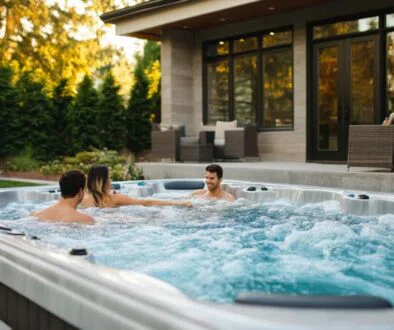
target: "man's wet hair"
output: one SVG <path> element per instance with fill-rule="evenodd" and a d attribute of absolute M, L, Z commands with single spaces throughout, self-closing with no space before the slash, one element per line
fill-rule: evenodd
<path fill-rule="evenodd" d="M 62 198 L 72 198 L 76 196 L 80 190 L 85 188 L 86 181 L 86 177 L 84 173 L 82 171 L 78 170 L 71 170 L 66 172 L 61 176 L 61 177 L 59 181 L 60 190 Z"/>
<path fill-rule="evenodd" d="M 223 170 L 221 166 L 217 164 L 211 164 L 206 167 L 206 171 L 212 173 L 216 173 L 218 178 L 221 179 L 223 175 Z"/>

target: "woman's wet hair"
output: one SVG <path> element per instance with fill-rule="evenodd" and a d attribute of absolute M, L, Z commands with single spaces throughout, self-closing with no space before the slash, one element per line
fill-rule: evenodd
<path fill-rule="evenodd" d="M 105 200 L 109 195 L 110 186 L 109 183 L 109 171 L 107 166 L 101 165 L 94 165 L 89 169 L 87 183 L 87 190 L 92 196 L 94 200 L 96 206 L 101 207 L 105 207 Z"/>
<path fill-rule="evenodd" d="M 72 198 L 76 196 L 80 191 L 80 190 L 85 188 L 86 181 L 86 177 L 84 173 L 82 171 L 78 170 L 72 170 L 65 172 L 61 177 L 59 181 L 59 183 L 61 194 L 62 198 Z"/>
<path fill-rule="evenodd" d="M 216 173 L 218 178 L 221 179 L 223 175 L 223 170 L 221 166 L 216 164 L 211 164 L 206 167 L 206 171 L 212 173 Z"/>

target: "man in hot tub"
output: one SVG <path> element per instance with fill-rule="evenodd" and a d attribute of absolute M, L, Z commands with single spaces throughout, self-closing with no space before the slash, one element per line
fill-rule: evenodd
<path fill-rule="evenodd" d="M 224 199 L 228 201 L 234 201 L 235 199 L 233 195 L 229 193 L 222 190 L 221 187 L 222 178 L 223 174 L 223 170 L 221 166 L 216 164 L 211 164 L 206 167 L 205 183 L 208 189 L 203 189 L 197 190 L 192 193 L 192 196 L 197 198 L 214 199 Z"/>
<path fill-rule="evenodd" d="M 55 204 L 47 208 L 40 211 L 33 212 L 32 215 L 38 218 L 42 221 L 51 221 L 73 223 L 93 224 L 95 222 L 93 218 L 87 214 L 82 213 L 76 210 L 78 205 L 80 204 L 84 197 L 84 191 L 86 183 L 86 176 L 82 171 L 76 170 L 71 170 L 64 173 L 61 177 L 59 181 L 61 196 L 60 200 Z"/>

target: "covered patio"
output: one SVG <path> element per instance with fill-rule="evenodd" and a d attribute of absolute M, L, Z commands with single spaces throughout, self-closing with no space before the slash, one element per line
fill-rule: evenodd
<path fill-rule="evenodd" d="M 270 0 L 202 0 L 198 1 L 182 0 L 154 0 L 101 15 L 103 22 L 115 24 L 117 35 L 161 41 L 162 98 L 161 111 L 162 125 L 169 127 L 185 126 L 186 137 L 198 137 L 201 131 L 213 130 L 217 121 L 237 121 L 242 126 L 251 124 L 257 127 L 257 139 L 258 157 L 263 161 L 328 161 L 347 162 L 348 132 L 350 124 L 379 124 L 394 108 L 394 99 L 391 93 L 390 70 L 384 63 L 394 63 L 394 56 L 389 45 L 394 38 L 394 8 L 391 0 L 359 0 L 356 9 L 353 1 L 321 0 L 274 1 Z"/>

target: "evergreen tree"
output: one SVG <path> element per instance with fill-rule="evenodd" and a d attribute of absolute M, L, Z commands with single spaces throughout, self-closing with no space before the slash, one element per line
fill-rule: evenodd
<path fill-rule="evenodd" d="M 54 110 L 53 114 L 54 122 L 54 127 L 57 134 L 55 149 L 54 151 L 56 155 L 66 155 L 68 149 L 70 145 L 70 138 L 69 133 L 70 129 L 67 120 L 67 111 L 71 106 L 73 98 L 71 94 L 68 89 L 68 79 L 62 79 L 59 84 L 55 88 L 53 94 L 53 100 Z"/>
<path fill-rule="evenodd" d="M 144 46 L 143 61 L 143 65 L 145 69 L 149 67 L 152 63 L 159 59 L 160 59 L 160 44 L 156 42 L 152 41 L 147 41 Z"/>
<path fill-rule="evenodd" d="M 98 107 L 98 94 L 94 87 L 91 79 L 86 75 L 83 80 L 78 86 L 77 93 L 74 104 L 70 108 L 67 115 L 68 119 L 70 138 L 71 145 L 70 143 L 69 153 L 74 153 L 92 148 L 98 148 L 101 146 L 100 139 L 99 114 Z"/>
<path fill-rule="evenodd" d="M 110 71 L 105 78 L 101 92 L 99 105 L 100 113 L 101 135 L 101 141 L 104 147 L 113 150 L 120 150 L 126 146 L 126 138 L 127 134 L 126 123 L 126 114 L 122 98 L 118 93 L 120 88 L 115 82 L 115 79 Z"/>
<path fill-rule="evenodd" d="M 161 123 L 161 78 L 160 55 L 160 44 L 152 41 L 148 41 L 144 47 L 144 72 L 148 79 L 149 83 L 149 88 L 148 97 L 151 101 L 151 114 L 154 115 L 153 121 L 157 123 Z"/>
<path fill-rule="evenodd" d="M 134 152 L 139 152 L 145 149 L 149 149 L 151 145 L 151 124 L 150 120 L 151 108 L 151 101 L 147 98 L 149 83 L 144 73 L 143 59 L 141 56 L 137 56 L 137 61 L 134 73 L 134 84 L 130 96 L 127 112 L 128 141 L 127 145 L 130 150 Z"/>
<path fill-rule="evenodd" d="M 18 99 L 20 107 L 19 117 L 20 123 L 19 128 L 16 133 L 17 137 L 17 141 L 23 144 L 23 149 L 31 149 L 33 157 L 38 160 L 47 161 L 56 158 L 55 145 L 57 137 L 57 133 L 54 126 L 53 109 L 53 105 L 50 98 L 44 93 L 44 85 L 40 82 L 33 81 L 30 73 L 24 73 L 21 77 L 17 84 L 19 94 Z"/>
<path fill-rule="evenodd" d="M 161 115 L 160 80 L 160 45 L 155 42 L 149 41 L 145 43 L 143 55 L 136 54 L 136 64 L 133 79 L 134 83 L 130 93 L 130 97 L 127 112 L 128 144 L 128 148 L 134 152 L 138 152 L 151 147 L 151 133 L 152 125 L 151 121 L 153 117 L 155 122 L 160 122 Z"/>
<path fill-rule="evenodd" d="M 0 67 L 0 157 L 16 154 L 20 147 L 16 138 L 16 133 L 19 127 L 18 120 L 18 112 L 17 91 L 12 84 L 12 70 L 7 67 Z"/>

